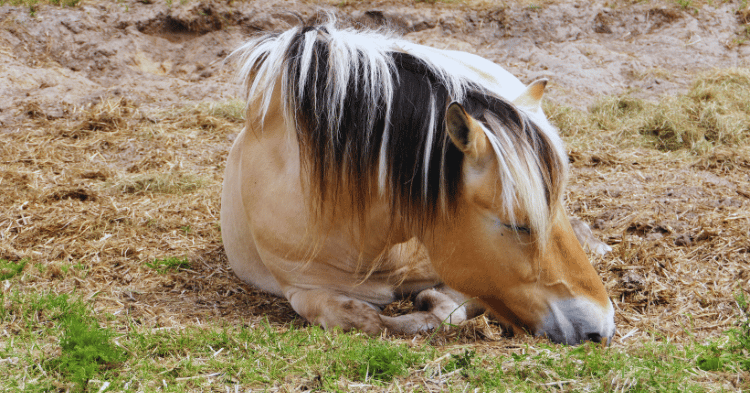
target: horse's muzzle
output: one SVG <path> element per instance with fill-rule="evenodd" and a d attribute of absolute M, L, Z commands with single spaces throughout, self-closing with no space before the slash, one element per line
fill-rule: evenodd
<path fill-rule="evenodd" d="M 577 345 L 586 341 L 601 342 L 605 340 L 609 345 L 616 331 L 614 320 L 614 311 L 610 301 L 608 307 L 604 308 L 584 298 L 574 298 L 572 299 L 558 300 L 551 303 L 547 314 L 543 319 L 541 328 L 537 329 L 536 336 L 547 336 L 552 342 L 573 345 Z"/>

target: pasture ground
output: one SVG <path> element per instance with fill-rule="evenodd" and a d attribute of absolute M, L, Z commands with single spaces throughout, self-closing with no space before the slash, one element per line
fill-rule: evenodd
<path fill-rule="evenodd" d="M 0 391 L 303 391 L 307 390 L 410 391 L 741 391 L 750 389 L 750 321 L 741 294 L 750 290 L 750 93 L 748 4 L 743 1 L 585 2 L 552 1 L 528 2 L 291 2 L 281 5 L 263 2 L 87 2 L 54 5 L 4 2 L 0 9 L 0 307 Z M 313 18 L 319 6 L 337 11 L 353 22 L 372 25 L 385 21 L 417 42 L 475 52 L 508 66 L 526 82 L 545 76 L 553 79 L 546 110 L 561 131 L 570 152 L 572 172 L 567 195 L 569 213 L 590 223 L 596 234 L 615 249 L 605 257 L 590 255 L 615 304 L 618 332 L 611 347 L 562 347 L 531 337 L 504 337 L 501 328 L 485 315 L 444 331 L 421 336 L 368 338 L 356 333 L 324 332 L 299 320 L 287 302 L 259 292 L 239 282 L 227 265 L 218 224 L 220 190 L 226 154 L 242 123 L 242 102 L 223 58 L 250 33 L 258 29 L 278 29 L 297 19 L 285 11 L 293 8 L 302 19 Z M 406 299 L 385 309 L 393 314 L 411 311 L 411 301 Z"/>

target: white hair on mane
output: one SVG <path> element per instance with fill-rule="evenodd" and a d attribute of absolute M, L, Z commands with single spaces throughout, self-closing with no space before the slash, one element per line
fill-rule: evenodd
<path fill-rule="evenodd" d="M 332 17 L 327 23 L 314 27 L 295 27 L 283 33 L 261 35 L 244 44 L 231 55 L 240 58 L 239 75 L 243 78 L 248 106 L 257 108 L 257 113 L 249 114 L 247 121 L 265 121 L 276 85 L 280 80 L 285 120 L 299 128 L 299 112 L 304 102 L 312 100 L 312 119 L 324 119 L 331 144 L 345 137 L 341 133 L 342 118 L 346 117 L 351 93 L 361 94 L 368 105 L 362 124 L 357 141 L 366 144 L 377 143 L 377 171 L 372 174 L 380 194 L 385 196 L 394 185 L 390 147 L 392 143 L 393 113 L 400 109 L 392 107 L 400 82 L 396 56 L 403 54 L 415 57 L 452 100 L 462 103 L 473 96 L 482 95 L 511 107 L 520 120 L 515 135 L 509 131 L 509 123 L 487 109 L 482 126 L 497 157 L 504 209 L 511 225 L 518 225 L 517 208 L 527 218 L 529 228 L 537 234 L 542 244 L 546 242 L 553 207 L 561 197 L 567 170 L 567 160 L 559 136 L 543 115 L 512 106 L 508 100 L 518 95 L 523 86 L 517 79 L 507 84 L 510 92 L 504 91 L 500 80 L 510 75 L 497 65 L 477 56 L 425 47 L 394 37 L 386 32 L 337 28 Z M 430 85 L 428 102 L 418 103 L 425 106 L 423 115 L 427 130 L 421 153 L 420 166 L 421 202 L 426 202 L 432 170 L 444 170 L 446 149 L 437 145 L 446 136 L 442 121 L 445 109 Z M 452 197 L 447 190 L 441 173 L 439 191 L 440 210 L 445 211 L 446 202 Z M 318 70 L 320 52 L 316 44 L 325 44 L 328 70 Z M 469 65 L 457 58 L 456 54 L 482 60 Z M 434 154 L 441 154 L 439 168 L 432 164 Z M 376 123 L 382 119 L 382 129 L 376 129 Z M 324 83 L 316 79 L 320 76 L 328 78 Z M 480 65 L 491 69 L 477 69 Z"/>

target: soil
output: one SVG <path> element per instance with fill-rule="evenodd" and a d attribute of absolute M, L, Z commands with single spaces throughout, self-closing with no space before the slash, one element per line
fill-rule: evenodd
<path fill-rule="evenodd" d="M 697 72 L 710 68 L 745 67 L 750 57 L 750 45 L 739 45 L 744 27 L 735 1 L 682 10 L 671 4 L 650 3 L 563 2 L 541 6 L 502 5 L 471 7 L 437 3 L 351 2 L 338 6 L 299 1 L 279 2 L 262 0 L 249 2 L 191 2 L 185 5 L 143 2 L 86 2 L 75 8 L 39 7 L 32 15 L 27 7 L 0 7 L 0 68 L 0 126 L 11 127 L 26 118 L 25 107 L 38 106 L 47 118 L 60 118 L 73 107 L 85 106 L 108 96 L 124 96 L 141 106 L 162 107 L 200 101 L 215 101 L 237 96 L 238 89 L 232 82 L 233 68 L 223 60 L 252 33 L 267 30 L 279 30 L 302 21 L 310 22 L 325 12 L 333 12 L 348 23 L 375 27 L 385 25 L 418 43 L 476 53 L 502 65 L 526 83 L 544 77 L 551 79 L 551 96 L 558 101 L 583 107 L 596 97 L 634 89 L 647 97 L 684 90 Z"/>
<path fill-rule="evenodd" d="M 218 229 L 219 195 L 226 153 L 242 123 L 211 114 L 210 105 L 240 97 L 232 63 L 224 60 L 239 44 L 258 31 L 282 29 L 332 11 L 344 24 L 388 27 L 419 43 L 476 53 L 502 65 L 526 83 L 542 77 L 550 79 L 548 98 L 583 109 L 600 96 L 626 93 L 653 99 L 686 91 L 696 74 L 707 69 L 749 66 L 750 46 L 744 43 L 747 13 L 738 12 L 739 0 L 682 9 L 673 2 L 577 1 L 467 5 L 403 1 L 368 1 L 334 4 L 309 1 L 192 1 L 183 5 L 148 1 L 85 1 L 74 8 L 0 6 L 0 259 L 31 261 L 21 286 L 97 294 L 96 307 L 120 315 L 127 314 L 150 326 L 205 322 L 214 318 L 243 324 L 267 316 L 275 323 L 301 323 L 285 301 L 264 295 L 240 283 L 227 267 Z M 591 150 L 571 146 L 573 170 L 568 198 L 571 212 L 591 223 L 595 233 L 616 248 L 608 257 L 591 257 L 616 302 L 619 344 L 664 331 L 677 339 L 686 338 L 683 327 L 693 324 L 698 335 L 716 334 L 732 324 L 736 311 L 731 294 L 740 286 L 749 287 L 750 154 L 745 150 L 720 150 L 700 159 L 675 162 L 655 151 L 623 151 L 606 143 Z M 160 275 L 143 263 L 170 256 L 186 256 L 192 268 Z M 82 264 L 80 271 L 67 267 Z"/>

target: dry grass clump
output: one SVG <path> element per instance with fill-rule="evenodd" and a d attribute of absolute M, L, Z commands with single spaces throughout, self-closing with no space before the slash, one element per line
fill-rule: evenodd
<path fill-rule="evenodd" d="M 98 132 L 113 132 L 125 128 L 126 124 L 129 119 L 137 119 L 139 114 L 134 104 L 125 98 L 118 98 L 104 100 L 79 112 L 80 120 L 69 129 L 63 131 L 63 135 L 67 137 L 77 137 L 83 134 L 88 134 Z"/>
<path fill-rule="evenodd" d="M 571 109 L 549 106 L 551 117 L 558 123 L 565 134 L 573 136 L 578 133 L 609 133 L 617 138 L 618 143 L 633 145 L 643 144 L 667 151 L 684 149 L 702 151 L 723 145 L 733 146 L 743 141 L 750 133 L 750 82 L 750 70 L 743 68 L 707 72 L 698 77 L 687 94 L 674 97 L 666 97 L 658 102 L 651 102 L 626 95 L 606 98 L 597 102 L 589 108 L 590 115 L 581 114 Z M 638 134 L 646 138 L 637 138 Z"/>
<path fill-rule="evenodd" d="M 124 193 L 142 193 L 149 192 L 153 193 L 180 194 L 189 193 L 194 191 L 201 187 L 206 183 L 204 179 L 193 174 L 189 174 L 169 172 L 170 173 L 155 173 L 131 175 L 126 176 L 116 182 L 113 187 Z"/>
<path fill-rule="evenodd" d="M 740 19 L 741 22 L 746 24 L 750 24 L 750 4 L 746 2 L 745 3 L 745 7 L 743 8 L 738 9 L 737 14 Z"/>
<path fill-rule="evenodd" d="M 246 106 L 245 101 L 240 99 L 234 99 L 221 102 L 213 102 L 211 103 L 198 105 L 196 109 L 199 112 L 203 112 L 210 116 L 221 118 L 237 123 L 244 122 Z"/>

